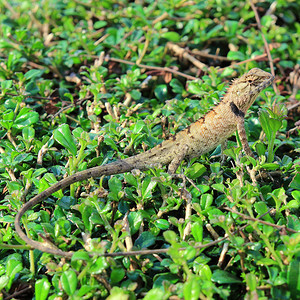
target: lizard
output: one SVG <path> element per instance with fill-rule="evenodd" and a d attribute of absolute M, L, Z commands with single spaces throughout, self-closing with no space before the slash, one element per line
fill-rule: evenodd
<path fill-rule="evenodd" d="M 52 245 L 35 241 L 30 238 L 22 231 L 20 223 L 23 215 L 30 209 L 57 191 L 65 188 L 76 182 L 92 178 L 129 172 L 134 169 L 144 170 L 158 166 L 168 165 L 168 173 L 174 174 L 182 160 L 197 157 L 210 151 L 226 141 L 233 133 L 237 131 L 244 151 L 247 155 L 254 156 L 248 144 L 244 123 L 245 114 L 257 97 L 260 92 L 272 83 L 274 76 L 258 68 L 253 68 L 239 78 L 235 79 L 229 87 L 222 100 L 217 105 L 201 118 L 173 136 L 165 140 L 153 148 L 145 152 L 123 159 L 75 173 L 54 184 L 34 197 L 21 207 L 15 218 L 15 227 L 16 231 L 21 238 L 23 240 L 33 248 L 59 256 L 72 257 L 73 251 L 66 252 L 59 249 Z"/>

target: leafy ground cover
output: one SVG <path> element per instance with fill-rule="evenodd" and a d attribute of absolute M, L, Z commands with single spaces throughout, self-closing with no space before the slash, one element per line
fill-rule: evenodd
<path fill-rule="evenodd" d="M 52 1 L 4 0 L 0 2 L 0 192 L 0 299 L 7 299 L 200 299 L 300 299 L 300 246 L 299 101 L 300 73 L 299 66 L 300 48 L 299 3 L 288 1 L 268 1 L 256 3 L 237 1 L 162 1 L 90 0 Z M 250 146 L 256 154 L 255 159 L 241 155 L 240 141 L 234 137 L 229 140 L 225 163 L 220 164 L 220 146 L 213 152 L 183 163 L 177 173 L 186 175 L 185 180 L 171 177 L 165 167 L 94 179 L 72 185 L 70 189 L 57 192 L 22 218 L 25 230 L 33 239 L 50 243 L 65 251 L 77 251 L 71 260 L 30 249 L 15 233 L 13 223 L 16 213 L 27 200 L 69 174 L 147 150 L 202 116 L 221 99 L 231 79 L 255 67 L 276 73 L 275 83 L 261 94 L 252 107 L 246 122 Z M 141 251 L 129 256 L 117 252 Z M 90 258 L 88 251 L 99 252 Z"/>

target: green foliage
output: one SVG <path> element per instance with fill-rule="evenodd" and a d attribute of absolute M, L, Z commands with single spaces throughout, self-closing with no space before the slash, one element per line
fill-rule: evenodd
<path fill-rule="evenodd" d="M 299 260 L 300 242 L 299 208 L 300 204 L 299 130 L 295 124 L 300 119 L 295 109 L 286 110 L 285 105 L 292 107 L 300 97 L 296 92 L 289 100 L 289 92 L 297 87 L 296 76 L 291 80 L 290 72 L 300 61 L 298 12 L 300 8 L 298 1 L 277 1 L 275 7 L 268 1 L 256 3 L 264 35 L 270 47 L 276 74 L 276 83 L 283 96 L 276 96 L 271 86 L 261 93 L 245 120 L 250 147 L 256 152 L 256 158 L 242 156 L 238 141 L 230 139 L 224 162 L 220 164 L 221 148 L 182 164 L 178 171 L 190 180 L 171 177 L 163 166 L 143 172 L 136 170 L 129 173 L 92 179 L 74 184 L 68 189 L 54 193 L 47 200 L 28 211 L 22 221 L 26 234 L 36 241 L 53 244 L 61 250 L 75 252 L 71 260 L 29 249 L 15 232 L 13 224 L 16 213 L 24 203 L 66 176 L 82 170 L 134 155 L 148 149 L 197 120 L 218 103 L 231 79 L 254 67 L 269 70 L 266 58 L 254 58 L 265 53 L 265 45 L 248 1 L 111 1 L 107 0 L 75 1 L 39 1 L 17 0 L 0 2 L 0 187 L 2 196 L 0 206 L 0 298 L 24 297 L 37 299 L 168 299 L 175 296 L 182 299 L 297 299 L 300 292 Z M 168 49 L 169 42 L 174 43 L 205 64 L 201 72 L 183 56 L 179 57 Z M 163 253 L 129 256 L 103 257 L 102 254 L 163 248 Z M 196 54 L 197 49 L 220 56 L 216 58 Z M 25 287 L 30 294 L 13 295 Z M 216 238 L 225 236 L 224 240 L 215 243 Z M 185 75 L 200 77 L 194 81 Z M 183 77 L 169 70 L 183 72 Z"/>

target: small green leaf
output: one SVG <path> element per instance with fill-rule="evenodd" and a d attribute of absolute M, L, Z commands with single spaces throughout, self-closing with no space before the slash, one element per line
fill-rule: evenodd
<path fill-rule="evenodd" d="M 199 221 L 195 222 L 193 222 L 191 226 L 191 232 L 196 242 L 202 242 L 203 240 L 203 223 Z"/>
<path fill-rule="evenodd" d="M 9 259 L 7 263 L 6 270 L 7 273 L 5 274 L 9 276 L 9 281 L 6 287 L 7 292 L 11 287 L 12 284 L 15 279 L 15 275 L 20 272 L 23 268 L 22 264 L 20 261 L 13 259 Z"/>
<path fill-rule="evenodd" d="M 198 81 L 189 82 L 188 88 L 188 92 L 192 93 L 192 94 L 201 96 L 202 95 L 207 94 L 207 92 L 203 90 L 203 88 L 201 86 L 202 82 L 200 80 Z"/>
<path fill-rule="evenodd" d="M 7 285 L 9 282 L 9 276 L 5 275 L 4 275 L 0 277 L 0 291 L 4 289 Z"/>
<path fill-rule="evenodd" d="M 170 83 L 171 88 L 172 86 L 172 91 L 175 93 L 182 94 L 185 90 L 183 86 L 180 81 L 176 78 L 173 78 Z"/>
<path fill-rule="evenodd" d="M 77 148 L 73 138 L 69 127 L 67 124 L 64 124 L 60 126 L 55 130 L 54 129 L 53 135 L 54 139 L 60 144 L 64 147 L 74 156 L 76 156 L 77 150 Z"/>
<path fill-rule="evenodd" d="M 231 60 L 234 60 L 241 61 L 245 60 L 245 54 L 241 52 L 237 51 L 229 51 L 227 55 L 227 58 Z"/>
<path fill-rule="evenodd" d="M 170 225 L 168 221 L 164 219 L 159 219 L 157 220 L 156 220 L 154 224 L 155 224 L 155 226 L 162 230 L 166 230 L 168 229 Z"/>
<path fill-rule="evenodd" d="M 168 99 L 169 97 L 167 87 L 167 85 L 163 84 L 159 85 L 157 85 L 154 91 L 154 93 L 157 99 L 161 101 L 164 101 Z"/>
<path fill-rule="evenodd" d="M 89 273 L 94 274 L 98 274 L 102 272 L 111 265 L 108 264 L 106 257 L 99 257 L 92 265 L 89 269 Z"/>
<path fill-rule="evenodd" d="M 173 32 L 169 31 L 164 33 L 163 34 L 162 32 L 161 37 L 173 42 L 179 42 L 180 40 L 180 36 L 177 32 Z"/>
<path fill-rule="evenodd" d="M 22 129 L 27 126 L 29 126 L 36 123 L 39 119 L 39 114 L 36 112 L 31 111 L 29 108 L 25 107 L 21 109 L 21 110 L 14 121 L 14 123 L 13 127 L 17 129 Z"/>
<path fill-rule="evenodd" d="M 142 184 L 142 192 L 141 192 L 143 200 L 144 199 L 149 199 L 147 198 L 151 197 L 152 190 L 154 189 L 157 184 L 157 181 L 152 180 L 150 176 L 147 176 L 144 180 Z"/>
<path fill-rule="evenodd" d="M 299 191 L 300 189 L 300 174 L 298 174 L 300 173 L 296 174 L 292 181 L 290 185 L 291 188 Z"/>
<path fill-rule="evenodd" d="M 125 272 L 123 268 L 114 268 L 111 273 L 110 278 L 112 284 L 115 284 L 121 281 L 125 276 Z"/>
<path fill-rule="evenodd" d="M 24 78 L 28 80 L 30 79 L 34 79 L 38 77 L 38 78 L 42 76 L 45 71 L 46 70 L 36 69 L 31 69 L 33 70 L 29 70 L 26 74 L 25 72 Z"/>
<path fill-rule="evenodd" d="M 189 278 L 187 282 L 185 282 L 183 289 L 184 300 L 195 300 L 199 299 L 199 297 L 201 289 L 201 285 L 199 280 L 194 276 L 193 276 Z"/>
<path fill-rule="evenodd" d="M 2 115 L 2 120 L 0 120 L 0 122 L 1 126 L 7 130 L 9 130 L 13 125 L 14 112 L 10 109 L 8 110 L 6 110 Z"/>
<path fill-rule="evenodd" d="M 75 198 L 70 196 L 65 196 L 63 197 L 57 201 L 57 205 L 64 209 L 69 210 L 72 206 L 76 204 L 76 202 L 77 202 Z"/>
<path fill-rule="evenodd" d="M 62 287 L 69 296 L 71 296 L 75 293 L 77 286 L 78 281 L 76 273 L 72 270 L 68 270 L 64 272 L 61 277 L 61 281 Z"/>
<path fill-rule="evenodd" d="M 287 281 L 290 289 L 291 295 L 291 299 L 298 299 L 298 297 L 300 294 L 300 261 L 295 259 L 296 260 L 291 261 L 288 267 L 287 277 Z"/>
<path fill-rule="evenodd" d="M 131 234 L 134 234 L 139 230 L 143 220 L 143 217 L 141 211 L 133 211 L 129 213 L 128 217 L 128 221 L 130 226 L 130 230 Z"/>
<path fill-rule="evenodd" d="M 113 200 L 118 201 L 120 197 L 119 196 L 119 192 L 122 191 L 122 183 L 118 178 L 114 176 L 115 177 L 110 178 L 108 182 L 110 191 L 110 198 L 111 196 Z"/>
<path fill-rule="evenodd" d="M 174 231 L 168 230 L 169 231 L 165 231 L 163 234 L 164 237 L 167 242 L 171 244 L 175 242 L 176 242 L 177 238 L 177 236 L 175 232 Z"/>
<path fill-rule="evenodd" d="M 206 171 L 206 167 L 202 164 L 198 163 L 194 163 L 191 167 L 189 167 L 186 174 L 189 178 L 194 179 L 201 177 Z"/>
<path fill-rule="evenodd" d="M 94 27 L 95 29 L 99 29 L 106 26 L 107 24 L 107 22 L 105 21 L 100 20 L 102 21 L 98 21 L 94 23 Z"/>
<path fill-rule="evenodd" d="M 35 284 L 35 299 L 38 300 L 46 300 L 48 296 L 51 285 L 46 277 L 41 279 L 37 280 Z"/>
<path fill-rule="evenodd" d="M 212 281 L 216 282 L 219 284 L 230 284 L 237 283 L 241 284 L 242 282 L 241 280 L 234 275 L 228 272 L 221 270 L 216 270 L 215 272 L 214 270 L 212 277 Z"/>
<path fill-rule="evenodd" d="M 35 134 L 35 130 L 31 127 L 26 127 L 22 129 L 22 135 L 24 139 L 24 140 L 29 141 L 34 138 Z"/>
<path fill-rule="evenodd" d="M 88 262 L 92 261 L 91 260 L 91 258 L 87 252 L 78 251 L 76 252 L 72 255 L 71 261 L 76 261 L 80 260 Z"/>
<path fill-rule="evenodd" d="M 151 246 L 155 243 L 156 238 L 155 237 L 151 232 L 147 231 L 143 232 L 142 232 L 138 238 L 136 240 L 134 244 L 136 246 L 140 248 L 140 249 L 147 248 Z"/>
<path fill-rule="evenodd" d="M 267 170 L 273 170 L 271 171 L 279 169 L 280 167 L 278 163 L 265 163 L 261 165 L 262 167 L 263 168 Z"/>
<path fill-rule="evenodd" d="M 257 287 L 257 279 L 255 275 L 256 274 L 249 273 L 247 274 L 246 275 L 246 279 L 247 287 L 248 287 L 250 292 L 255 291 Z"/>
<path fill-rule="evenodd" d="M 164 298 L 165 296 L 165 291 L 161 290 L 163 289 L 158 288 L 154 288 L 152 289 L 146 293 L 146 296 L 142 299 L 145 300 L 162 299 L 166 299 Z"/>
<path fill-rule="evenodd" d="M 213 202 L 213 196 L 210 194 L 203 194 L 202 196 L 201 194 L 200 202 L 201 208 L 202 210 L 206 210 L 209 206 L 210 207 Z"/>

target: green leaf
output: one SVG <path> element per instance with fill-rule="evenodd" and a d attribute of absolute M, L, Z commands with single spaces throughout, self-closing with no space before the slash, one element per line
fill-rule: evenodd
<path fill-rule="evenodd" d="M 207 92 L 203 90 L 202 85 L 201 87 L 202 82 L 200 80 L 198 81 L 189 82 L 188 88 L 188 92 L 192 93 L 192 94 L 201 96 L 202 95 L 207 94 Z"/>
<path fill-rule="evenodd" d="M 98 21 L 94 23 L 94 27 L 95 29 L 99 29 L 106 26 L 107 24 L 107 22 L 105 21 L 100 20 L 102 21 Z"/>
<path fill-rule="evenodd" d="M 147 248 L 151 246 L 155 243 L 156 238 L 155 237 L 151 232 L 147 231 L 143 232 L 140 235 L 136 240 L 134 244 L 136 246 L 140 248 L 141 249 Z"/>
<path fill-rule="evenodd" d="M 125 276 L 125 272 L 123 268 L 114 268 L 111 273 L 110 278 L 112 284 L 115 284 L 121 281 Z"/>
<path fill-rule="evenodd" d="M 132 131 L 132 133 L 137 134 L 141 133 L 146 126 L 144 121 L 140 120 L 139 119 L 135 125 Z"/>
<path fill-rule="evenodd" d="M 77 286 L 77 284 L 78 282 L 76 273 L 72 270 L 68 270 L 64 272 L 61 277 L 61 281 L 62 287 L 69 296 L 71 296 L 75 293 Z"/>
<path fill-rule="evenodd" d="M 92 265 L 89 269 L 90 274 L 100 274 L 104 270 L 110 266 L 108 263 L 106 258 L 104 257 L 99 257 Z"/>
<path fill-rule="evenodd" d="M 35 134 L 35 130 L 31 127 L 26 127 L 22 129 L 22 135 L 24 139 L 24 140 L 29 141 L 34 138 Z"/>
<path fill-rule="evenodd" d="M 300 173 L 296 174 L 292 181 L 290 185 L 291 188 L 299 191 L 300 189 L 300 174 L 298 174 Z"/>
<path fill-rule="evenodd" d="M 213 202 L 213 196 L 210 194 L 203 194 L 202 196 L 201 194 L 200 202 L 201 208 L 202 210 L 206 210 L 209 206 L 210 207 Z"/>
<path fill-rule="evenodd" d="M 170 83 L 169 83 L 172 88 L 172 90 L 173 92 L 178 94 L 182 94 L 185 90 L 183 86 L 180 81 L 176 78 L 173 78 Z"/>
<path fill-rule="evenodd" d="M 65 196 L 61 198 L 57 201 L 57 203 L 56 204 L 62 208 L 68 210 L 74 205 L 75 205 L 77 201 L 76 200 L 74 197 L 69 196 Z"/>
<path fill-rule="evenodd" d="M 133 211 L 128 214 L 128 221 L 130 226 L 130 230 L 131 234 L 134 234 L 139 230 L 143 220 L 143 217 L 141 211 Z"/>
<path fill-rule="evenodd" d="M 5 275 L 1 276 L 0 277 L 0 291 L 4 289 L 7 285 L 9 282 L 9 276 Z"/>
<path fill-rule="evenodd" d="M 11 80 L 3 80 L 3 82 L 2 80 L 0 84 L 1 88 L 1 92 L 6 92 L 6 90 L 8 90 L 12 87 L 13 81 Z"/>
<path fill-rule="evenodd" d="M 25 72 L 24 78 L 28 80 L 31 79 L 35 79 L 41 77 L 45 71 L 46 70 L 36 69 L 31 69 L 33 70 L 29 70 L 26 74 Z"/>
<path fill-rule="evenodd" d="M 150 176 L 147 176 L 144 180 L 142 184 L 142 192 L 141 190 L 142 197 L 143 199 L 147 199 L 152 196 L 152 191 L 155 187 L 157 185 L 157 181 L 152 180 Z"/>
<path fill-rule="evenodd" d="M 195 300 L 199 299 L 201 288 L 200 280 L 197 279 L 197 277 L 193 276 L 189 278 L 187 282 L 185 282 L 183 289 L 184 300 Z"/>
<path fill-rule="evenodd" d="M 189 178 L 194 179 L 201 177 L 206 171 L 206 167 L 202 164 L 198 163 L 194 163 L 191 167 L 189 167 L 186 174 Z"/>
<path fill-rule="evenodd" d="M 2 120 L 0 122 L 1 126 L 5 128 L 7 130 L 8 130 L 13 126 L 14 112 L 10 109 L 6 110 L 2 115 Z"/>
<path fill-rule="evenodd" d="M 267 170 L 273 170 L 271 171 L 279 169 L 280 167 L 278 163 L 265 163 L 261 165 L 263 169 L 264 168 Z"/>
<path fill-rule="evenodd" d="M 248 287 L 250 292 L 255 291 L 257 287 L 257 280 L 255 274 L 249 273 L 247 274 L 246 275 L 246 279 L 247 287 Z"/>
<path fill-rule="evenodd" d="M 21 109 L 21 110 L 14 121 L 14 123 L 13 127 L 17 129 L 22 129 L 27 126 L 29 126 L 36 123 L 39 119 L 39 114 L 36 112 L 31 111 L 29 108 L 25 107 Z"/>
<path fill-rule="evenodd" d="M 237 21 L 230 20 L 226 20 L 225 23 L 225 30 L 227 31 L 233 36 L 235 35 L 237 30 L 239 26 L 239 22 Z"/>
<path fill-rule="evenodd" d="M 164 237 L 167 242 L 171 244 L 175 242 L 176 242 L 177 238 L 177 236 L 175 232 L 174 231 L 168 230 L 169 231 L 165 231 L 163 234 Z"/>
<path fill-rule="evenodd" d="M 122 191 L 122 182 L 116 177 L 111 177 L 108 182 L 110 191 L 110 194 L 113 199 L 113 200 L 118 201 L 120 197 L 119 196 L 119 192 Z"/>
<path fill-rule="evenodd" d="M 169 31 L 164 33 L 163 34 L 162 32 L 161 37 L 173 42 L 179 42 L 180 40 L 180 36 L 177 32 L 173 32 Z"/>
<path fill-rule="evenodd" d="M 157 220 L 156 220 L 154 224 L 155 224 L 156 227 L 162 230 L 166 230 L 168 229 L 170 225 L 168 221 L 164 219 L 159 219 Z"/>
<path fill-rule="evenodd" d="M 77 150 L 77 148 L 73 138 L 69 127 L 67 124 L 62 124 L 64 125 L 60 125 L 53 133 L 53 136 L 56 141 L 64 147 L 74 156 L 76 156 Z"/>
<path fill-rule="evenodd" d="M 215 272 L 214 270 L 212 277 L 212 281 L 216 282 L 219 284 L 232 284 L 237 283 L 241 284 L 242 282 L 241 280 L 234 275 L 228 272 L 221 270 L 216 270 Z"/>
<path fill-rule="evenodd" d="M 233 60 L 242 61 L 246 59 L 245 54 L 239 51 L 229 51 L 227 55 L 227 58 L 231 60 Z"/>
<path fill-rule="evenodd" d="M 295 260 L 291 261 L 288 267 L 287 277 L 287 281 L 290 289 L 291 295 L 291 299 L 298 299 L 298 297 L 300 294 L 300 263 L 299 259 L 297 260 Z"/>
<path fill-rule="evenodd" d="M 191 226 L 191 232 L 196 242 L 202 242 L 203 240 L 203 223 L 200 221 L 196 221 L 198 222 L 193 222 Z"/>
<path fill-rule="evenodd" d="M 7 285 L 6 284 L 6 289 L 7 291 L 11 288 L 12 284 L 15 279 L 16 274 L 20 272 L 23 268 L 22 264 L 20 261 L 13 259 L 9 259 L 7 263 L 6 270 L 6 275 L 9 277 L 9 281 Z"/>
<path fill-rule="evenodd" d="M 41 279 L 37 280 L 35 284 L 35 299 L 38 300 L 46 300 L 48 296 L 51 285 L 46 277 Z"/>
<path fill-rule="evenodd" d="M 296 190 L 292 192 L 291 193 L 291 194 L 296 201 L 300 204 L 300 190 Z"/>
<path fill-rule="evenodd" d="M 81 260 L 86 262 L 90 262 L 91 260 L 91 258 L 87 252 L 79 251 L 75 252 L 72 256 L 71 261 L 73 261 L 71 262 Z"/>
<path fill-rule="evenodd" d="M 259 119 L 262 127 L 265 133 L 267 138 L 269 141 L 273 139 L 273 138 L 276 134 L 276 132 L 280 129 L 282 122 L 276 119 L 270 117 L 268 113 L 266 111 L 260 110 L 259 113 Z"/>
<path fill-rule="evenodd" d="M 159 85 L 157 85 L 154 91 L 154 93 L 157 99 L 161 101 L 164 101 L 168 99 L 169 97 L 167 87 L 167 85 L 163 84 Z"/>
<path fill-rule="evenodd" d="M 143 299 L 144 300 L 163 299 L 165 299 L 164 297 L 166 296 L 164 291 L 162 289 L 158 288 L 154 288 L 149 291 L 148 291 L 146 295 Z"/>

